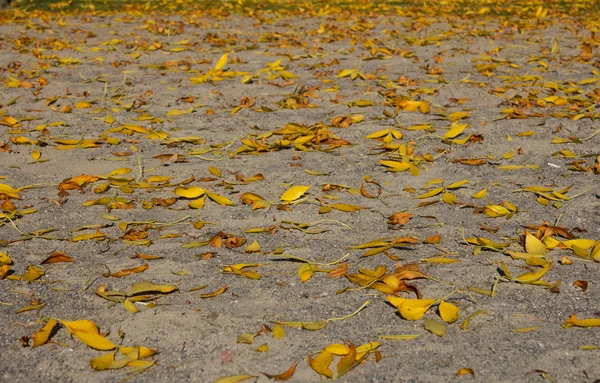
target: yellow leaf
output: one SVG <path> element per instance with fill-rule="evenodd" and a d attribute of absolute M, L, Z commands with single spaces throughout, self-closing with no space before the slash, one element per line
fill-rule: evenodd
<path fill-rule="evenodd" d="M 600 318 L 581 319 L 577 319 L 576 315 L 574 313 L 569 319 L 562 324 L 562 328 L 566 328 L 574 326 L 579 327 L 596 327 L 600 326 Z"/>
<path fill-rule="evenodd" d="M 305 169 L 305 172 L 310 175 L 315 176 L 323 176 L 328 175 L 331 173 L 326 173 Z"/>
<path fill-rule="evenodd" d="M 238 375 L 232 376 L 222 377 L 212 382 L 213 383 L 236 383 L 244 381 L 250 379 L 257 377 L 255 376 L 245 374 L 243 375 Z"/>
<path fill-rule="evenodd" d="M 125 309 L 130 313 L 136 313 L 140 311 L 133 302 L 128 299 L 125 299 L 123 302 Z"/>
<path fill-rule="evenodd" d="M 449 130 L 444 134 L 444 138 L 451 139 L 455 138 L 456 137 L 462 133 L 468 125 L 466 124 L 453 124 L 450 130 Z"/>
<path fill-rule="evenodd" d="M 111 341 L 99 334 L 99 331 L 94 322 L 87 320 L 78 320 L 74 321 L 60 321 L 67 329 L 70 333 L 74 335 L 86 345 L 92 348 L 105 351 L 112 350 L 116 347 Z"/>
<path fill-rule="evenodd" d="M 94 370 L 98 371 L 102 371 L 106 370 L 111 369 L 111 367 L 115 365 L 115 358 L 116 350 L 114 351 L 94 358 L 90 361 L 90 365 Z"/>
<path fill-rule="evenodd" d="M 340 71 L 336 77 L 337 78 L 341 78 L 349 76 L 354 72 L 354 69 L 347 69 Z"/>
<path fill-rule="evenodd" d="M 108 124 L 110 125 L 114 123 L 116 121 L 113 116 L 109 114 L 109 115 L 106 116 L 103 121 Z"/>
<path fill-rule="evenodd" d="M 298 199 L 299 198 L 307 192 L 311 187 L 311 186 L 296 185 L 288 189 L 279 199 L 285 202 L 291 202 Z"/>
<path fill-rule="evenodd" d="M 211 166 L 209 168 L 208 166 L 208 171 L 213 175 L 220 178 L 222 175 L 222 173 L 218 168 Z"/>
<path fill-rule="evenodd" d="M 358 206 L 345 204 L 333 204 L 329 206 L 331 207 L 331 208 L 339 211 L 348 212 L 354 212 L 359 211 L 364 209 L 368 209 L 370 208 Z"/>
<path fill-rule="evenodd" d="M 421 109 L 422 105 L 422 101 L 405 100 L 401 100 L 398 104 L 404 111 L 413 112 Z M 427 112 L 422 112 L 425 113 Z"/>
<path fill-rule="evenodd" d="M 551 49 L 551 53 L 554 54 L 559 52 L 560 51 L 559 42 L 558 44 L 558 39 L 555 37 L 552 39 L 553 41 Z"/>
<path fill-rule="evenodd" d="M 177 286 L 173 285 L 158 285 L 151 282 L 140 282 L 132 285 L 129 290 L 127 294 L 129 296 L 140 294 L 161 293 L 166 294 L 177 290 Z"/>
<path fill-rule="evenodd" d="M 140 347 L 122 346 L 120 347 L 119 348 L 119 352 L 125 355 L 127 355 L 133 352 L 137 354 L 138 358 L 142 359 L 145 358 L 155 355 L 159 351 L 155 349 L 151 349 L 143 346 Z"/>
<path fill-rule="evenodd" d="M 301 281 L 303 283 L 307 281 L 312 277 L 314 269 L 312 265 L 309 263 L 305 263 L 300 266 L 300 267 L 298 271 L 298 274 Z"/>
<path fill-rule="evenodd" d="M 76 103 L 75 108 L 81 109 L 90 108 L 91 108 L 91 104 L 89 102 L 81 101 Z"/>
<path fill-rule="evenodd" d="M 338 344 L 334 343 L 327 346 L 323 349 L 334 355 L 341 356 L 348 355 L 350 351 L 349 347 L 343 344 Z"/>
<path fill-rule="evenodd" d="M 235 205 L 232 201 L 225 197 L 217 194 L 215 193 L 210 192 L 210 190 L 206 189 L 206 195 L 213 201 L 217 203 L 222 206 L 235 206 Z"/>
<path fill-rule="evenodd" d="M 600 262 L 600 240 L 592 250 L 591 249 L 590 256 L 594 261 L 599 262 Z"/>
<path fill-rule="evenodd" d="M 149 368 L 153 366 L 156 362 L 156 360 L 144 361 L 146 360 L 134 360 L 130 362 L 126 365 L 132 367 L 132 368 L 125 371 L 125 373 L 133 375 L 133 374 L 140 373 Z"/>
<path fill-rule="evenodd" d="M 484 314 L 487 314 L 487 312 L 483 310 L 479 310 L 475 312 L 466 317 L 464 321 L 461 325 L 460 327 L 462 330 L 466 330 L 471 319 L 476 316 Z"/>
<path fill-rule="evenodd" d="M 176 110 L 178 109 L 169 110 L 169 111 L 165 113 L 165 117 L 175 117 L 187 114 L 194 112 L 194 107 L 189 108 L 184 110 Z"/>
<path fill-rule="evenodd" d="M 433 185 L 438 184 L 442 184 L 443 182 L 443 180 L 439 178 L 428 181 L 424 186 L 425 190 Z"/>
<path fill-rule="evenodd" d="M 284 327 L 277 323 L 273 325 L 272 331 L 273 335 L 275 338 L 280 340 L 284 338 L 285 336 L 285 332 Z"/>
<path fill-rule="evenodd" d="M 12 260 L 11 259 L 7 254 L 0 252 L 0 266 L 6 265 L 10 265 L 12 264 Z"/>
<path fill-rule="evenodd" d="M 442 201 L 446 203 L 447 204 L 452 205 L 456 203 L 457 197 L 454 195 L 446 191 L 442 197 Z"/>
<path fill-rule="evenodd" d="M 443 324 L 437 321 L 430 319 L 425 319 L 424 324 L 424 328 L 427 330 L 440 337 L 444 336 L 446 332 L 446 326 Z"/>
<path fill-rule="evenodd" d="M 248 205 L 248 204 L 252 204 L 252 211 L 259 209 L 266 209 L 270 208 L 271 204 L 260 196 L 253 193 L 243 193 L 240 197 L 240 201 L 245 204 Z"/>
<path fill-rule="evenodd" d="M 391 130 L 392 129 L 384 129 L 365 136 L 365 138 L 370 139 L 372 139 L 381 138 L 390 134 Z"/>
<path fill-rule="evenodd" d="M 33 347 L 37 347 L 45 344 L 48 340 L 53 330 L 57 323 L 56 319 L 50 318 L 46 324 L 42 328 L 32 335 L 33 341 Z"/>
<path fill-rule="evenodd" d="M 174 192 L 179 196 L 184 198 L 193 199 L 197 198 L 205 194 L 205 190 L 200 187 L 196 186 L 192 186 L 188 188 L 184 187 L 179 187 L 175 188 Z"/>
<path fill-rule="evenodd" d="M 35 161 L 39 160 L 41 156 L 41 152 L 38 150 L 33 150 L 31 154 L 33 160 Z"/>
<path fill-rule="evenodd" d="M 486 197 L 487 195 L 487 188 L 485 188 L 480 191 L 472 195 L 472 198 L 481 199 Z"/>
<path fill-rule="evenodd" d="M 430 263 L 435 264 L 448 264 L 453 263 L 460 262 L 460 260 L 451 258 L 441 257 L 431 257 L 429 258 L 421 259 L 422 262 Z"/>
<path fill-rule="evenodd" d="M 359 354 L 363 354 L 369 352 L 370 352 L 378 348 L 381 344 L 380 342 L 368 342 L 356 348 L 357 354 L 357 359 L 359 356 Z"/>
<path fill-rule="evenodd" d="M 254 334 L 244 333 L 246 334 L 241 334 L 237 336 L 236 341 L 238 343 L 248 344 L 252 344 L 254 341 L 255 336 Z"/>
<path fill-rule="evenodd" d="M 217 62 L 214 69 L 217 71 L 218 71 L 224 68 L 224 67 L 227 63 L 228 59 L 228 53 L 226 53 L 222 55 Z"/>
<path fill-rule="evenodd" d="M 39 310 L 46 305 L 44 304 L 46 303 L 42 303 L 40 304 L 28 305 L 20 308 L 14 312 L 17 314 L 29 311 Z"/>
<path fill-rule="evenodd" d="M 45 274 L 43 270 L 37 266 L 31 265 L 27 268 L 27 271 L 21 276 L 21 280 L 25 281 L 26 282 L 31 282 L 38 279 Z"/>
<path fill-rule="evenodd" d="M 526 232 L 525 237 L 525 250 L 530 254 L 546 254 L 547 250 L 546 245 L 541 241 L 537 238 L 528 232 Z"/>
<path fill-rule="evenodd" d="M 204 299 L 208 298 L 212 298 L 222 294 L 227 290 L 227 285 L 225 285 L 221 287 L 213 292 L 210 293 L 200 294 L 200 297 Z"/>
<path fill-rule="evenodd" d="M 269 348 L 267 344 L 266 343 L 261 345 L 254 351 L 261 352 L 268 352 L 269 350 Z"/>
<path fill-rule="evenodd" d="M 411 320 L 417 320 L 423 317 L 423 316 L 436 301 L 433 299 L 410 299 L 398 298 L 402 300 L 401 301 L 396 297 L 391 296 L 387 296 L 388 301 L 393 304 L 392 305 L 396 306 L 400 314 L 404 319 Z"/>
<path fill-rule="evenodd" d="M 460 180 L 462 181 L 455 182 L 447 186 L 446 188 L 449 189 L 454 190 L 452 189 L 457 189 L 470 182 L 467 180 Z"/>
<path fill-rule="evenodd" d="M 333 355 L 329 352 L 324 350 L 318 355 L 313 359 L 309 355 L 309 364 L 312 369 L 320 375 L 324 376 L 328 378 L 333 379 L 333 372 L 328 368 L 333 360 Z"/>
<path fill-rule="evenodd" d="M 448 115 L 449 120 L 452 121 L 457 121 L 461 119 L 463 119 L 471 115 L 470 114 L 470 113 L 462 111 L 457 111 L 459 112 L 454 112 Z"/>
<path fill-rule="evenodd" d="M 499 205 L 488 205 L 485 207 L 484 214 L 490 217 L 500 217 L 508 215 L 510 212 L 508 209 L 503 206 Z"/>
<path fill-rule="evenodd" d="M 111 177 L 112 177 L 125 174 L 132 172 L 132 170 L 133 169 L 121 167 L 123 168 L 118 168 L 110 172 L 108 176 Z"/>
<path fill-rule="evenodd" d="M 416 198 L 420 199 L 424 199 L 432 197 L 437 195 L 441 193 L 444 189 L 443 187 L 439 187 L 431 190 L 423 194 L 416 197 Z"/>
<path fill-rule="evenodd" d="M 581 350 L 597 350 L 599 348 L 598 346 L 590 345 L 583 345 L 578 348 Z"/>
<path fill-rule="evenodd" d="M 410 169 L 411 165 L 409 163 L 405 163 L 396 161 L 386 160 L 380 160 L 379 163 L 387 167 L 387 171 L 399 172 L 403 172 Z"/>
<path fill-rule="evenodd" d="M 328 323 L 327 319 L 322 321 L 314 322 L 302 322 L 302 328 L 308 330 L 313 331 L 317 331 L 322 329 L 326 327 Z"/>
<path fill-rule="evenodd" d="M 261 248 L 257 241 L 254 241 L 253 243 L 246 247 L 245 252 L 246 253 L 255 253 L 260 251 L 261 249 Z"/>
<path fill-rule="evenodd" d="M 372 101 L 368 100 L 358 100 L 348 103 L 349 108 L 350 107 L 364 107 L 373 106 L 374 104 Z"/>
<path fill-rule="evenodd" d="M 577 83 L 579 85 L 587 85 L 596 83 L 599 80 L 596 78 L 590 78 L 582 80 Z"/>
<path fill-rule="evenodd" d="M 562 244 L 567 247 L 571 249 L 575 246 L 582 249 L 587 250 L 595 246 L 597 242 L 594 240 L 582 238 L 578 239 L 563 241 Z"/>
<path fill-rule="evenodd" d="M 462 376 L 467 374 L 471 374 L 474 379 L 475 375 L 473 368 L 460 368 L 456 373 L 457 376 Z"/>
<path fill-rule="evenodd" d="M 510 330 L 513 332 L 521 333 L 528 332 L 536 330 L 540 328 L 540 326 L 532 326 L 534 327 L 529 327 L 514 329 Z"/>
<path fill-rule="evenodd" d="M 548 264 L 538 271 L 536 272 L 528 272 L 523 274 L 518 277 L 513 279 L 516 282 L 524 284 L 532 284 L 539 281 L 550 269 L 552 264 L 552 260 Z"/>
<path fill-rule="evenodd" d="M 201 209 L 204 207 L 205 203 L 205 198 L 203 195 L 203 197 L 189 202 L 188 205 L 190 208 L 197 209 Z"/>
<path fill-rule="evenodd" d="M 14 189 L 10 186 L 5 184 L 1 184 L 0 182 L 0 192 L 1 194 L 5 194 L 10 198 L 19 198 L 18 191 Z"/>
<path fill-rule="evenodd" d="M 379 336 L 379 338 L 387 340 L 411 340 L 416 338 L 420 336 L 420 334 L 416 334 L 414 335 L 389 335 Z"/>
<path fill-rule="evenodd" d="M 357 362 L 357 354 L 355 346 L 352 343 L 348 342 L 348 347 L 349 351 L 348 354 L 341 358 L 336 367 L 338 375 L 338 379 L 360 363 Z"/>
<path fill-rule="evenodd" d="M 76 242 L 85 240 L 89 240 L 93 239 L 98 240 L 102 240 L 106 238 L 106 234 L 98 232 L 96 233 L 84 234 L 75 236 L 71 238 L 71 242 Z"/>
<path fill-rule="evenodd" d="M 442 300 L 439 305 L 439 309 L 440 317 L 447 323 L 453 323 L 458 320 L 459 316 L 459 308 L 456 306 Z"/>

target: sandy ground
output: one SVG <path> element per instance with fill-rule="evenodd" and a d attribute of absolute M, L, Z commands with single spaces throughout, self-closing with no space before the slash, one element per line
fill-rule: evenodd
<path fill-rule="evenodd" d="M 0 32 L 0 183 L 20 189 L 0 221 L 0 250 L 13 260 L 8 277 L 0 281 L 0 381 L 35 379 L 48 382 L 177 381 L 208 382 L 227 375 L 251 374 L 256 382 L 270 381 L 261 371 L 277 375 L 299 361 L 292 382 L 320 381 L 306 360 L 330 344 L 380 342 L 379 348 L 339 380 L 354 382 L 436 382 L 459 381 L 506 382 L 592 382 L 600 379 L 598 356 L 599 328 L 560 327 L 571 316 L 596 319 L 600 312 L 599 263 L 590 260 L 591 246 L 578 256 L 565 245 L 552 246 L 545 258 L 553 264 L 542 280 L 562 283 L 555 289 L 500 280 L 493 297 L 467 291 L 467 286 L 492 289 L 502 260 L 514 276 L 541 268 L 485 248 L 477 255 L 465 239 L 483 237 L 522 253 L 521 237 L 530 225 L 557 224 L 576 238 L 600 239 L 599 175 L 593 171 L 600 146 L 597 102 L 600 98 L 598 38 L 590 33 L 594 26 L 570 17 L 494 20 L 484 12 L 477 19 L 336 16 L 255 19 L 233 15 L 226 18 L 105 16 L 16 19 L 6 13 Z M 312 262 L 330 263 L 346 255 L 348 272 L 416 263 L 429 278 L 410 281 L 427 298 L 438 299 L 458 289 L 447 301 L 460 308 L 460 317 L 441 338 L 424 329 L 424 319 L 408 321 L 375 289 L 359 289 L 347 279 L 318 272 L 302 284 L 297 273 L 302 263 L 280 259 L 277 249 Z M 32 349 L 30 337 L 50 318 L 93 320 L 113 343 L 157 348 L 156 364 L 139 375 L 125 375 L 121 370 L 96 372 L 89 361 L 100 355 L 60 328 L 47 344 Z M 95 294 L 98 289 L 127 291 L 132 284 L 143 281 L 176 285 L 177 291 L 135 306 L 141 311 L 133 314 Z M 251 345 L 235 342 L 239 334 L 255 334 L 274 321 L 317 321 L 351 314 L 367 300 L 371 303 L 356 315 L 316 331 L 286 327 L 283 340 L 262 332 Z M 403 158 L 420 172 L 389 172 L 379 161 L 400 157 L 399 150 L 382 150 L 383 141 L 365 137 L 384 129 L 395 129 L 402 137 L 389 137 L 392 144 L 414 145 L 415 155 Z M 236 206 L 222 206 L 207 198 L 202 209 L 193 209 L 173 191 L 184 181 L 230 199 Z M 365 251 L 348 248 L 380 238 L 412 238 L 411 246 L 361 258 Z M 291 123 L 321 127 L 319 138 L 271 134 Z M 220 232 L 247 243 L 235 248 L 183 245 L 210 240 Z M 513 192 L 531 185 L 564 192 L 544 207 L 531 192 Z M 258 263 L 259 280 L 221 272 L 226 265 Z M 519 209 L 509 219 L 488 217 L 482 208 L 508 201 Z M 457 198 L 453 205 L 440 200 L 445 191 L 428 199 L 417 199 L 427 191 L 467 179 L 462 187 L 447 191 Z M 292 185 L 312 186 L 299 202 L 278 207 L 280 197 Z M 255 193 L 273 204 L 270 208 L 253 210 L 239 201 L 242 193 Z M 267 146 L 282 138 L 291 142 L 260 153 L 242 150 L 248 136 Z M 59 194 L 59 183 L 82 174 L 101 178 Z M 30 283 L 16 279 L 34 264 L 46 274 Z M 75 263 L 39 264 L 54 252 L 65 252 Z M 414 215 L 405 225 L 388 225 L 388 217 L 401 210 Z M 333 204 L 348 204 L 369 209 L 318 214 Z M 82 205 L 103 197 L 123 198 L 121 206 Z M 423 102 L 425 113 L 394 108 L 407 100 Z M 148 264 L 148 270 L 118 278 L 104 275 Z M 414 340 L 381 340 L 379 335 L 421 335 Z M 97 233 L 106 234 L 98 240 L 72 241 L 76 235 Z M 455 138 L 449 131 L 451 120 L 468 126 Z M 423 317 L 441 322 L 436 303 Z M 210 299 L 199 296 L 226 285 L 227 291 Z M 461 327 L 466 317 L 480 309 L 488 314 L 474 316 L 464 331 Z M 41 309 L 15 313 L 31 303 L 46 303 Z M 453 263 L 433 263 L 422 260 L 433 257 L 458 260 Z M 317 223 L 303 231 L 286 222 Z M 482 160 L 480 167 L 461 163 L 458 159 Z M 152 261 L 136 258 L 138 253 L 163 257 Z M 456 376 L 461 368 L 472 368 L 475 375 Z M 173 205 L 160 206 L 160 199 L 179 198 Z M 271 227 L 271 232 L 247 233 L 247 229 Z M 471 196 L 485 188 L 488 194 L 479 200 Z M 256 240 L 260 252 L 244 252 Z M 440 234 L 440 243 L 426 243 L 427 238 Z M 346 69 L 357 71 L 341 79 L 337 74 Z M 587 291 L 574 285 L 575 281 L 587 281 Z M 590 171 L 574 171 L 574 160 Z M 230 54 L 220 69 L 218 61 L 226 51 Z M 55 230 L 41 236 L 30 233 L 51 228 Z M 243 181 L 260 173 L 265 180 Z M 401 292 L 396 295 L 415 299 L 414 293 Z M 269 352 L 255 351 L 266 342 Z"/>

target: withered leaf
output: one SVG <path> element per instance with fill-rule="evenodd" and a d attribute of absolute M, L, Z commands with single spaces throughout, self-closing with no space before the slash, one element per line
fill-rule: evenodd
<path fill-rule="evenodd" d="M 51 254 L 39 264 L 59 263 L 64 262 L 68 263 L 69 262 L 75 262 L 74 259 L 66 255 L 66 253 L 62 252 L 55 252 Z"/>
<path fill-rule="evenodd" d="M 102 275 L 105 277 L 110 277 L 121 278 L 132 274 L 139 273 L 140 273 L 148 269 L 150 267 L 146 264 L 144 264 L 137 267 L 126 269 L 124 269 L 114 273 L 106 273 Z"/>
<path fill-rule="evenodd" d="M 263 372 L 264 375 L 271 379 L 278 381 L 286 381 L 288 380 L 294 375 L 296 367 L 298 362 L 297 361 L 293 363 L 293 364 L 288 370 L 282 373 L 274 375 L 268 374 Z"/>
<path fill-rule="evenodd" d="M 414 215 L 409 213 L 403 212 L 397 212 L 393 214 L 388 218 L 388 224 L 403 225 L 407 223 Z"/>

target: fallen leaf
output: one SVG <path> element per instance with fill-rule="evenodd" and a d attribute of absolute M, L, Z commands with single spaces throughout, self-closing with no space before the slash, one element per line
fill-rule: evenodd
<path fill-rule="evenodd" d="M 393 214 L 388 218 L 388 224 L 403 225 L 407 223 L 414 215 L 409 213 L 403 212 L 397 212 Z"/>
<path fill-rule="evenodd" d="M 438 310 L 439 310 L 440 316 L 446 323 L 453 323 L 459 319 L 459 308 L 443 300 L 440 302 Z"/>
<path fill-rule="evenodd" d="M 88 346 L 95 349 L 107 351 L 115 349 L 116 346 L 109 340 L 99 334 L 99 331 L 94 322 L 87 320 L 65 321 L 59 321 L 66 327 L 69 332 L 77 337 L 81 341 Z"/>
<path fill-rule="evenodd" d="M 282 373 L 274 375 L 268 374 L 263 372 L 264 375 L 271 379 L 278 381 L 286 381 L 288 380 L 294 375 L 296 367 L 298 362 L 294 362 L 294 364 L 286 371 Z"/>
<path fill-rule="evenodd" d="M 213 292 L 199 295 L 202 298 L 212 298 L 222 294 L 227 290 L 227 285 L 225 285 L 218 289 Z"/>
<path fill-rule="evenodd" d="M 236 383 L 244 381 L 249 379 L 256 378 L 256 376 L 244 374 L 242 375 L 237 375 L 222 377 L 212 382 L 213 383 Z"/>
<path fill-rule="evenodd" d="M 66 263 L 70 263 L 75 262 L 74 259 L 68 256 L 63 252 L 55 252 L 51 254 L 39 264 L 44 264 L 59 263 L 63 262 Z"/>
<path fill-rule="evenodd" d="M 137 267 L 126 269 L 124 269 L 114 273 L 106 273 L 102 275 L 105 277 L 110 277 L 121 278 L 132 274 L 139 273 L 143 272 L 149 268 L 150 267 L 146 264 Z"/>
<path fill-rule="evenodd" d="M 306 193 L 311 187 L 311 186 L 296 185 L 288 189 L 279 199 L 285 202 L 291 202 L 296 200 Z"/>
<path fill-rule="evenodd" d="M 462 376 L 468 374 L 469 374 L 474 378 L 475 378 L 475 374 L 473 369 L 471 368 L 460 368 L 456 373 L 457 376 Z"/>
<path fill-rule="evenodd" d="M 32 335 L 33 343 L 34 348 L 42 345 L 46 343 L 52 334 L 53 330 L 57 324 L 57 320 L 50 318 L 43 327 Z"/>
<path fill-rule="evenodd" d="M 443 324 L 437 321 L 429 319 L 425 319 L 424 324 L 424 328 L 427 330 L 440 337 L 443 337 L 446 333 L 446 326 Z"/>
<path fill-rule="evenodd" d="M 333 360 L 333 355 L 327 351 L 323 350 L 314 359 L 309 355 L 308 359 L 310 367 L 316 372 L 320 375 L 328 378 L 333 379 L 333 372 L 329 367 Z"/>
<path fill-rule="evenodd" d="M 600 318 L 581 319 L 577 319 L 576 315 L 574 313 L 568 320 L 563 323 L 562 322 L 562 327 L 565 328 L 574 327 L 572 326 L 579 327 L 596 327 L 600 326 Z"/>

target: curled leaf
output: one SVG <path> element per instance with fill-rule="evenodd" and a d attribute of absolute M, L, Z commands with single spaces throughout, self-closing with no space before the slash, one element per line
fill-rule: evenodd
<path fill-rule="evenodd" d="M 57 323 L 56 319 L 51 318 L 42 328 L 32 335 L 33 341 L 33 347 L 37 347 L 42 345 L 46 343 L 51 335 L 53 330 Z"/>
<path fill-rule="evenodd" d="M 443 300 L 439 303 L 439 309 L 440 317 L 447 323 L 452 323 L 458 320 L 459 316 L 459 309 L 458 307 Z"/>

